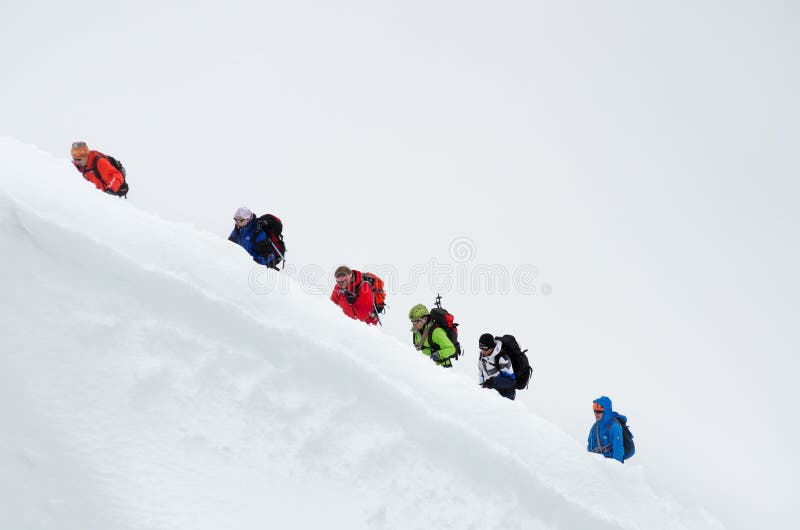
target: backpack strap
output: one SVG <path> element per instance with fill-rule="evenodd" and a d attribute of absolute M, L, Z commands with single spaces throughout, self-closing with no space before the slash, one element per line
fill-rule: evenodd
<path fill-rule="evenodd" d="M 383 308 L 383 305 L 380 309 L 377 305 L 376 300 L 376 292 L 374 284 L 374 278 L 367 273 L 362 271 L 362 283 L 366 282 L 370 287 L 372 296 L 373 307 L 376 317 L 380 323 L 380 317 L 377 316 Z M 358 290 L 360 295 L 360 283 Z"/>
<path fill-rule="evenodd" d="M 97 166 L 101 158 L 108 158 L 101 153 L 97 152 L 94 162 L 94 167 L 87 169 L 86 173 L 92 171 L 104 186 L 104 189 L 108 187 L 108 184 L 104 180 Z"/>
<path fill-rule="evenodd" d="M 100 159 L 108 160 L 110 165 L 122 174 L 122 182 L 119 188 L 119 192 L 113 193 L 118 196 L 127 199 L 128 186 L 127 185 L 125 172 L 119 169 L 111 162 L 110 157 L 98 151 L 94 161 L 94 167 L 86 170 L 86 172 L 93 171 L 96 176 L 104 186 L 104 191 L 108 189 L 108 185 L 103 178 L 99 170 L 98 165 Z"/>
<path fill-rule="evenodd" d="M 349 305 L 353 306 L 355 302 L 361 295 L 361 285 L 366 281 L 364 277 L 364 274 L 362 272 L 362 278 L 360 282 L 356 285 L 355 285 L 353 290 L 352 292 L 354 296 L 354 302 Z M 373 300 L 374 298 L 374 293 L 373 295 Z"/>
<path fill-rule="evenodd" d="M 430 334 L 428 329 L 424 329 L 420 334 L 420 339 L 418 343 L 412 338 L 412 342 L 414 343 L 416 350 L 421 351 L 424 347 L 425 343 L 428 338 Z M 411 336 L 413 337 L 413 331 Z M 430 340 L 429 343 L 430 348 Z"/>
<path fill-rule="evenodd" d="M 286 261 L 283 253 L 285 250 L 285 244 L 283 244 L 284 251 L 282 252 L 275 243 L 272 236 L 275 235 L 269 229 L 267 222 L 256 217 L 256 229 L 253 235 L 254 241 L 257 237 L 259 232 L 263 232 L 265 235 L 265 241 L 269 243 L 271 250 L 263 257 L 267 257 L 272 254 L 276 254 L 282 263 L 281 269 L 285 268 Z M 280 236 L 274 236 L 283 243 L 282 233 Z M 277 271 L 277 266 L 272 265 Z"/>
<path fill-rule="evenodd" d="M 595 451 L 598 453 L 602 454 L 603 452 L 603 447 L 600 440 L 599 433 L 599 427 L 596 423 L 594 427 L 594 428 L 596 436 L 596 444 Z"/>
<path fill-rule="evenodd" d="M 376 292 L 374 282 L 374 278 L 367 273 L 365 272 L 363 273 L 362 274 L 362 282 L 364 282 L 368 283 L 373 294 L 373 300 L 374 300 Z"/>
<path fill-rule="evenodd" d="M 604 455 L 612 450 L 613 442 L 609 442 L 606 446 L 601 445 L 601 442 L 599 434 L 599 428 L 596 423 L 594 427 L 596 438 L 596 447 L 594 450 L 594 452 Z M 611 425 L 611 420 L 605 424 L 605 430 L 609 430 Z M 612 420 L 618 423 L 621 428 L 621 423 L 617 419 L 612 417 Z M 623 463 L 624 461 L 624 454 L 623 456 Z"/>
<path fill-rule="evenodd" d="M 366 274 L 362 272 L 361 275 L 361 280 L 358 284 L 354 286 L 354 291 L 349 291 L 355 296 L 352 303 L 348 301 L 354 316 L 355 318 L 355 310 L 354 306 L 355 302 L 361 294 L 361 285 L 365 282 L 371 287 L 372 297 L 372 302 L 373 312 L 377 320 L 378 324 L 382 326 L 381 318 L 378 316 L 379 312 L 375 302 L 375 293 L 372 287 L 372 282 L 368 280 Z"/>
<path fill-rule="evenodd" d="M 493 363 L 494 367 L 498 370 L 498 374 L 501 370 L 499 366 L 499 359 L 501 355 L 504 355 L 509 361 L 510 364 L 511 362 L 511 358 L 507 355 L 509 354 L 503 352 L 501 347 L 501 351 L 496 355 Z M 512 364 L 512 369 L 513 367 L 513 362 Z"/>
<path fill-rule="evenodd" d="M 615 417 L 612 417 L 613 421 L 617 423 L 620 427 L 621 431 L 621 438 L 623 446 L 623 452 L 622 461 L 624 464 L 625 458 L 625 446 L 624 442 L 625 438 L 625 427 L 619 419 Z M 610 423 L 612 422 L 609 422 L 609 431 L 610 429 Z M 610 447 L 613 443 L 613 442 L 609 444 Z"/>
<path fill-rule="evenodd" d="M 454 354 L 448 358 L 451 359 L 458 360 L 462 352 L 460 352 L 460 346 L 457 340 L 455 341 L 451 340 L 449 335 L 444 327 L 434 322 L 433 326 L 431 327 L 430 334 L 430 345 L 432 352 L 440 351 L 441 346 L 433 341 L 433 333 L 435 329 L 440 329 L 444 330 L 447 336 L 448 340 L 450 340 L 455 350 Z"/>
<path fill-rule="evenodd" d="M 426 339 L 427 339 L 431 354 L 440 350 L 441 346 L 433 341 L 433 332 L 437 329 L 441 329 L 441 326 L 434 323 L 428 328 L 427 328 L 421 336 L 420 343 L 417 349 L 421 350 L 424 346 Z M 452 367 L 452 358 L 450 357 L 444 359 L 440 365 L 446 367 Z"/>
<path fill-rule="evenodd" d="M 606 444 L 608 445 L 602 446 L 599 434 L 599 426 L 595 424 L 596 444 L 595 452 L 605 455 L 607 453 L 611 450 L 612 443 Z M 608 429 L 611 422 L 606 423 L 606 429 Z"/>
<path fill-rule="evenodd" d="M 373 301 L 375 301 L 378 292 L 385 292 L 384 289 L 375 289 L 375 283 L 374 285 L 375 278 L 367 273 L 362 273 L 363 281 L 367 281 L 371 287 L 373 294 Z M 380 309 L 382 311 L 385 306 L 378 307 L 375 302 L 376 309 Z"/>
<path fill-rule="evenodd" d="M 430 337 L 429 342 L 430 348 L 432 353 L 440 350 L 441 346 L 433 341 L 433 334 L 436 329 L 441 329 L 441 326 L 440 326 L 434 322 L 432 326 L 429 328 L 428 335 Z"/>

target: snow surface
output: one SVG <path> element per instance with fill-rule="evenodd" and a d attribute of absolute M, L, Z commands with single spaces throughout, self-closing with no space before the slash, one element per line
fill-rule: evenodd
<path fill-rule="evenodd" d="M 255 270 L 246 254 L 221 235 L 198 231 L 188 224 L 171 222 L 99 192 L 82 181 L 66 161 L 5 137 L 0 140 L 0 228 L 3 332 L 0 384 L 0 412 L 5 428 L 0 441 L 0 529 L 156 529 L 357 528 L 684 529 L 723 528 L 712 516 L 655 495 L 635 460 L 623 465 L 586 453 L 585 446 L 520 404 L 479 388 L 471 371 L 440 370 L 396 338 L 346 318 L 323 296 L 313 296 L 295 289 L 285 294 L 259 295 L 252 288 Z M 474 364 L 476 355 L 469 349 L 464 364 Z"/>

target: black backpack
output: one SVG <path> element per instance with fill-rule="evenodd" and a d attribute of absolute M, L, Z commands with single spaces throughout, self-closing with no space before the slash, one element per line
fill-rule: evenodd
<path fill-rule="evenodd" d="M 434 330 L 438 327 L 444 329 L 447 334 L 448 339 L 453 343 L 456 349 L 455 353 L 450 359 L 458 360 L 462 352 L 460 344 L 458 341 L 458 332 L 457 328 L 458 324 L 454 322 L 454 316 L 445 309 L 438 307 L 434 307 L 430 312 L 430 319 L 434 322 L 429 331 L 429 336 L 432 336 Z M 438 345 L 433 342 L 432 337 L 429 341 L 432 353 L 440 349 Z"/>
<path fill-rule="evenodd" d="M 123 176 L 123 178 L 126 178 L 126 170 L 120 161 L 109 155 L 102 155 L 110 162 L 112 166 L 120 172 Z"/>
<path fill-rule="evenodd" d="M 627 418 L 614 412 L 613 419 L 619 423 L 622 429 L 622 433 L 624 452 L 623 461 L 628 459 L 635 454 L 635 445 L 633 439 L 633 435 L 627 425 Z"/>
<path fill-rule="evenodd" d="M 95 160 L 95 167 L 92 169 L 99 180 L 105 185 L 106 185 L 97 169 L 97 160 L 102 157 L 109 161 L 112 166 L 122 174 L 123 178 L 123 182 L 116 193 L 117 196 L 127 198 L 126 196 L 129 190 L 127 179 L 126 170 L 120 161 L 111 156 L 98 152 L 97 158 Z"/>
<path fill-rule="evenodd" d="M 279 218 L 271 214 L 266 214 L 257 218 L 256 223 L 256 230 L 253 237 L 256 238 L 260 231 L 267 233 L 267 239 L 254 245 L 254 250 L 262 256 L 267 257 L 277 249 L 279 253 L 274 263 L 277 266 L 284 258 L 286 251 L 286 246 L 282 234 L 283 225 Z"/>
<path fill-rule="evenodd" d="M 500 354 L 506 354 L 511 361 L 515 377 L 515 388 L 521 390 L 527 388 L 530 379 L 532 375 L 532 368 L 526 353 L 528 350 L 522 350 L 513 335 L 505 335 L 501 337 L 495 337 L 495 339 L 501 341 L 502 345 Z M 495 364 L 498 371 L 497 361 L 495 359 Z"/>

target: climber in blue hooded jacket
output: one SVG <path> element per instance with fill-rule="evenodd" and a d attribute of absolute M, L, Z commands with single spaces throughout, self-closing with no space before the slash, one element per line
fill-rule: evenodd
<path fill-rule="evenodd" d="M 259 230 L 256 215 L 245 207 L 241 207 L 235 212 L 234 216 L 235 226 L 228 239 L 233 242 L 243 247 L 252 257 L 254 261 L 262 265 L 272 268 L 277 268 L 275 264 L 277 259 L 274 250 L 271 249 L 267 252 L 258 252 L 268 247 L 269 242 L 267 233 L 263 230 Z"/>
<path fill-rule="evenodd" d="M 589 433 L 587 451 L 602 454 L 607 458 L 613 458 L 621 462 L 624 462 L 624 451 L 622 427 L 614 418 L 619 417 L 626 421 L 625 417 L 613 412 L 611 399 L 605 396 L 602 396 L 593 401 L 593 410 L 595 417 L 595 423 L 591 428 Z"/>

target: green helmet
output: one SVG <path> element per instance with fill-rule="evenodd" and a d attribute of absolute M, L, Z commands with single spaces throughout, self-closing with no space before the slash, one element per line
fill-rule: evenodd
<path fill-rule="evenodd" d="M 429 314 L 428 310 L 425 305 L 421 304 L 417 304 L 411 308 L 409 312 L 409 319 L 418 319 L 425 316 Z"/>

